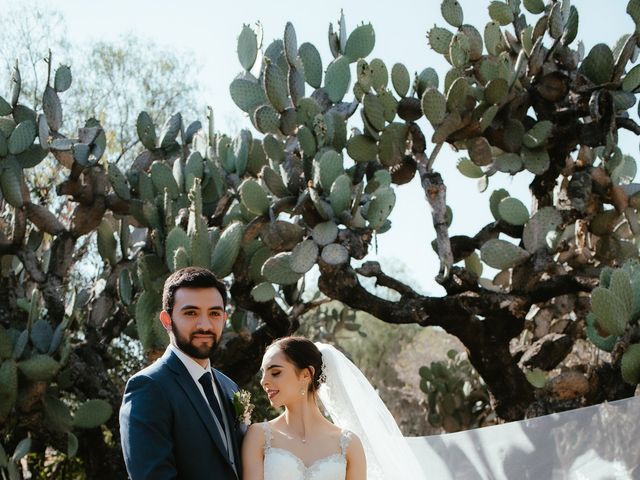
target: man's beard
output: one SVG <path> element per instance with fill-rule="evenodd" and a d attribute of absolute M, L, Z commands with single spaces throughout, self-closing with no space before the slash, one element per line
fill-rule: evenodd
<path fill-rule="evenodd" d="M 184 337 L 176 328 L 172 320 L 171 326 L 173 334 L 174 334 L 176 345 L 181 351 L 194 358 L 201 359 L 205 359 L 210 358 L 211 355 L 215 350 L 218 344 L 218 339 L 215 333 L 199 330 L 192 333 L 190 338 Z M 199 346 L 192 345 L 192 337 L 197 334 L 201 334 L 210 335 L 214 338 L 212 344 L 203 344 Z"/>

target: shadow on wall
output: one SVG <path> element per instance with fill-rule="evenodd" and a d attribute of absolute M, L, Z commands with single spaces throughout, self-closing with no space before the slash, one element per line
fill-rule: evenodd
<path fill-rule="evenodd" d="M 623 480 L 640 478 L 640 426 L 637 420 L 640 416 L 640 396 L 627 399 L 526 420 L 445 435 L 408 438 L 424 469 L 426 477 L 441 480 L 504 480 L 519 479 Z"/>

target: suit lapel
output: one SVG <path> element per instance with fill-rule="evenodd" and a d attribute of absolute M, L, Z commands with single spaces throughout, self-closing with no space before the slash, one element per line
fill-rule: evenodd
<path fill-rule="evenodd" d="M 200 417 L 215 444 L 229 465 L 231 465 L 229 457 L 220 433 L 216 427 L 215 423 L 209 411 L 209 408 L 186 368 L 175 354 L 169 351 L 166 361 L 168 366 L 176 375 L 176 380 L 187 396 L 192 404 L 195 410 Z"/>

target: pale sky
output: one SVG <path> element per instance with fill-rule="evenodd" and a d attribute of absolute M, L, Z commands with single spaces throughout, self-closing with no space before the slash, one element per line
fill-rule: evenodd
<path fill-rule="evenodd" d="M 331 58 L 327 40 L 328 25 L 339 18 L 340 10 L 344 10 L 348 31 L 363 22 L 372 23 L 376 34 L 376 47 L 369 58 L 382 58 L 390 69 L 395 62 L 403 62 L 412 73 L 430 66 L 437 70 L 442 82 L 448 64 L 429 48 L 424 34 L 434 25 L 447 26 L 440 15 L 440 0 L 398 0 L 391 2 L 325 0 L 311 3 L 291 0 L 219 2 L 196 0 L 179 2 L 163 0 L 111 0 L 100 2 L 81 0 L 51 0 L 46 4 L 63 12 L 68 27 L 67 38 L 73 45 L 90 41 L 115 39 L 129 32 L 153 40 L 168 49 L 193 54 L 201 67 L 198 77 L 203 93 L 201 109 L 203 121 L 206 105 L 213 105 L 217 129 L 226 132 L 250 127 L 250 122 L 232 102 L 228 92 L 229 84 L 241 68 L 236 55 L 236 40 L 243 24 L 263 23 L 264 45 L 282 36 L 286 22 L 291 21 L 296 29 L 298 44 L 309 41 L 319 48 L 325 69 Z M 391 217 L 393 228 L 377 238 L 378 253 L 370 256 L 379 260 L 386 271 L 395 272 L 401 270 L 417 291 L 441 295 L 443 291 L 433 280 L 438 270 L 438 258 L 429 245 L 435 236 L 427 203 L 416 176 L 412 182 L 397 189 L 397 202 Z M 474 234 L 492 219 L 488 202 L 490 192 L 498 188 L 505 188 L 529 205 L 528 183 L 532 177 L 519 173 L 517 183 L 505 174 L 494 175 L 485 194 L 479 194 L 475 180 L 463 178 L 455 168 L 456 161 L 466 153 L 442 149 L 434 168 L 442 174 L 448 187 L 448 203 L 455 212 L 450 234 Z M 612 46 L 620 35 L 633 32 L 633 23 L 625 12 L 627 0 L 573 0 L 581 15 L 578 39 L 582 39 L 587 49 L 602 41 Z M 465 23 L 474 24 L 481 32 L 489 19 L 487 11 L 488 0 L 459 0 L 465 11 Z M 629 136 L 623 146 L 624 152 L 635 156 L 638 142 Z M 1 8 L 20 0 L 0 0 Z M 431 129 L 423 122 L 423 129 L 430 137 Z"/>

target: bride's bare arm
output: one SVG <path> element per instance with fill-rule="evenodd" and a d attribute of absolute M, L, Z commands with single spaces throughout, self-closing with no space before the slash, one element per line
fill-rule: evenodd
<path fill-rule="evenodd" d="M 253 424 L 249 426 L 242 443 L 242 458 L 243 480 L 264 480 L 264 449 L 265 437 L 263 428 L 258 424 Z"/>
<path fill-rule="evenodd" d="M 353 435 L 349 443 L 346 454 L 347 460 L 347 469 L 346 480 L 366 480 L 366 458 L 362 444 L 359 438 L 355 435 Z"/>

